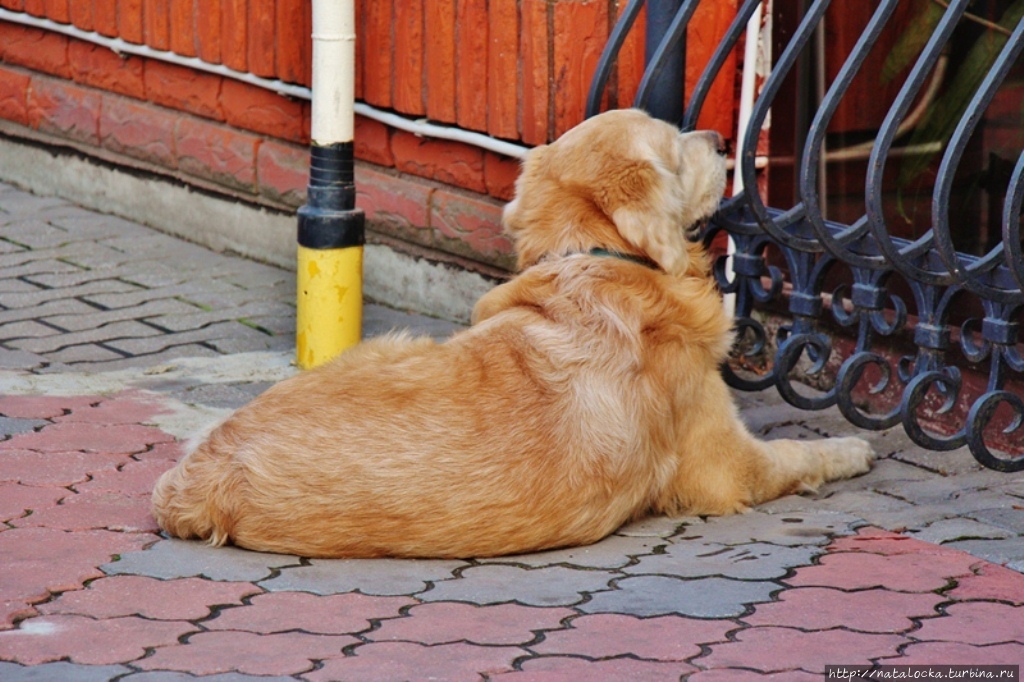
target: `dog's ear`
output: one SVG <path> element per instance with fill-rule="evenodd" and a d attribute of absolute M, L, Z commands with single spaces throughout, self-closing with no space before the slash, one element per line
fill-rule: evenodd
<path fill-rule="evenodd" d="M 615 180 L 607 184 L 607 190 L 601 201 L 604 211 L 611 219 L 622 237 L 660 265 L 667 273 L 680 274 L 686 271 L 689 266 L 689 254 L 680 221 L 681 207 L 675 205 L 678 200 L 669 189 L 658 168 L 648 161 L 630 163 L 622 167 Z"/>

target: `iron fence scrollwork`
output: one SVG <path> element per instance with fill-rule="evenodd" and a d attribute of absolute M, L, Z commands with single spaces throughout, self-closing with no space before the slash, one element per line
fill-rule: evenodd
<path fill-rule="evenodd" d="M 1024 370 L 1024 360 L 1018 344 L 1019 316 L 1024 306 L 1024 251 L 1021 239 L 1021 213 L 1024 206 L 1024 153 L 1019 153 L 1004 192 L 1001 240 L 981 256 L 958 252 L 951 233 L 950 206 L 955 175 L 973 132 L 1024 48 L 1024 18 L 1018 19 L 985 72 L 943 149 L 931 199 L 931 225 L 915 238 L 895 236 L 883 203 L 884 176 L 894 156 L 894 141 L 968 7 L 969 0 L 949 0 L 879 126 L 865 166 L 863 214 L 853 221 L 827 220 L 820 180 L 827 131 L 845 96 L 892 18 L 899 0 L 881 0 L 814 109 L 797 157 L 796 202 L 786 210 L 767 206 L 758 190 L 756 159 L 759 139 L 785 80 L 807 49 L 833 0 L 811 0 L 762 84 L 745 130 L 739 131 L 736 173 L 742 174 L 743 190 L 725 200 L 703 235 L 708 244 L 725 232 L 733 247 L 715 263 L 714 272 L 723 292 L 733 296 L 737 332 L 749 357 L 765 353 L 771 336 L 754 308 L 783 300 L 789 321 L 777 331 L 773 359 L 757 375 L 724 366 L 725 380 L 738 389 L 759 390 L 774 386 L 790 404 L 812 411 L 835 405 L 852 424 L 877 431 L 901 424 L 912 441 L 932 451 L 967 447 L 981 465 L 1006 472 L 1024 470 L 1024 455 L 1009 454 L 1004 443 L 1023 443 L 1024 400 L 1012 384 Z M 685 32 L 701 0 L 647 0 L 649 16 L 664 17 L 647 25 L 648 65 L 633 104 L 686 129 L 693 129 L 714 82 L 742 37 L 759 1 L 744 0 L 682 108 Z M 646 0 L 628 0 L 603 52 L 588 99 L 588 116 L 597 113 L 617 55 Z M 915 349 L 892 363 L 878 345 L 900 334 L 909 335 Z M 834 375 L 819 392 L 802 391 L 796 377 L 816 377 L 831 367 Z M 950 311 L 968 296 L 983 313 L 955 324 Z M 849 330 L 849 349 L 841 362 L 834 358 L 836 341 L 829 327 Z M 966 396 L 965 372 L 983 376 L 986 388 L 974 398 Z M 951 429 L 937 430 L 934 425 L 959 405 L 965 416 Z M 870 408 L 870 397 L 885 393 L 897 396 L 884 409 Z M 992 445 L 992 419 L 1002 411 L 999 448 Z M 839 266 L 849 274 L 838 286 L 830 275 Z M 924 423 L 921 416 L 930 405 L 931 422 Z"/>

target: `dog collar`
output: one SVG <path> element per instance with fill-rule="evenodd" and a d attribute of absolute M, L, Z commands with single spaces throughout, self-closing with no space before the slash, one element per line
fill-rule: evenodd
<path fill-rule="evenodd" d="M 601 248 L 592 248 L 587 254 L 600 257 L 610 257 L 630 261 L 657 270 L 661 269 L 660 265 L 648 257 L 635 255 Z"/>

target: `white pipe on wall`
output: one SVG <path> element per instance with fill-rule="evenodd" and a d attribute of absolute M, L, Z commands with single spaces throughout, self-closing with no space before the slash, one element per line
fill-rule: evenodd
<path fill-rule="evenodd" d="M 352 1 L 320 1 L 314 0 L 312 4 L 314 30 L 312 36 L 312 89 L 311 138 L 315 144 L 326 145 L 338 142 L 351 142 L 354 138 L 354 124 L 353 105 L 355 97 L 354 71 L 355 57 L 355 10 Z"/>

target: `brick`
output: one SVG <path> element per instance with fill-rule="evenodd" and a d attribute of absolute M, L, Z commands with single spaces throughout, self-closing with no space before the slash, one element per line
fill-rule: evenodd
<path fill-rule="evenodd" d="M 113 340 L 142 338 L 155 336 L 160 332 L 149 326 L 133 321 L 121 321 L 86 330 L 43 337 L 18 339 L 9 343 L 16 348 L 40 354 L 58 353 L 72 347 L 98 343 L 105 344 Z"/>
<path fill-rule="evenodd" d="M 97 492 L 86 492 L 66 497 L 60 505 L 40 510 L 32 515 L 13 521 L 12 526 L 20 528 L 41 527 L 79 532 L 86 530 L 112 530 L 132 533 L 139 532 L 158 532 L 159 528 L 150 513 L 151 503 L 149 496 L 129 496 L 120 491 L 112 492 L 101 491 Z"/>
<path fill-rule="evenodd" d="M 212 581 L 195 578 L 161 580 L 138 576 L 115 576 L 92 581 L 86 589 L 64 593 L 55 600 L 39 606 L 40 613 L 47 615 L 80 615 L 100 619 L 135 615 L 154 620 L 197 620 L 209 617 L 215 608 L 240 605 L 243 598 L 261 593 L 258 588 L 249 583 Z"/>
<path fill-rule="evenodd" d="M 13 449 L 23 448 L 48 453 L 55 453 L 76 451 L 109 454 L 129 454 L 145 451 L 149 445 L 171 441 L 173 437 L 153 427 L 136 424 L 120 424 L 114 425 L 71 422 L 54 424 L 32 434 L 21 434 L 5 442 L 6 448 Z"/>
<path fill-rule="evenodd" d="M 456 62 L 459 66 L 456 72 L 456 121 L 459 126 L 470 130 L 487 131 L 487 99 L 480 94 L 486 92 L 488 77 L 487 67 L 488 27 L 487 5 L 473 0 L 457 0 Z"/>
<path fill-rule="evenodd" d="M 0 0 L 0 7 L 14 11 L 24 11 L 25 5 L 24 0 Z"/>
<path fill-rule="evenodd" d="M 4 523 L 23 516 L 30 511 L 43 510 L 54 506 L 63 498 L 73 493 L 63 488 L 57 487 L 39 487 L 23 485 L 11 482 L 0 483 L 0 523 Z"/>
<path fill-rule="evenodd" d="M 103 471 L 112 471 L 127 460 L 124 456 L 103 453 L 67 452 L 41 452 L 11 448 L 9 440 L 0 449 L 2 456 L 0 463 L 0 481 L 35 486 L 68 486 L 88 480 L 90 476 Z"/>
<path fill-rule="evenodd" d="M 196 52 L 195 29 L 195 13 L 194 0 L 170 0 L 169 13 L 169 49 L 176 54 L 187 56 L 195 56 Z M 200 23 L 206 20 L 205 11 Z"/>
<path fill-rule="evenodd" d="M 105 682 L 133 672 L 128 668 L 120 665 L 102 666 L 84 666 L 63 662 L 48 663 L 27 668 L 13 663 L 0 662 L 0 678 L 14 682 L 37 682 L 41 680 L 60 680 L 64 682 Z"/>
<path fill-rule="evenodd" d="M 177 168 L 174 131 L 176 123 L 180 115 L 155 107 L 118 97 L 106 96 L 99 123 L 101 144 L 106 149 L 170 169 Z"/>
<path fill-rule="evenodd" d="M 997 565 L 989 563 L 981 563 L 973 567 L 974 574 L 959 578 L 955 588 L 946 593 L 947 597 L 958 600 L 996 600 L 1008 602 L 1018 606 L 1024 605 L 1024 575 L 1016 571 Z"/>
<path fill-rule="evenodd" d="M 117 30 L 118 21 L 117 6 L 118 0 L 92 0 L 94 30 L 100 34 L 109 37 L 113 37 L 117 36 Z"/>
<path fill-rule="evenodd" d="M 430 210 L 430 225 L 444 236 L 462 241 L 469 245 L 473 252 L 490 257 L 513 254 L 512 241 L 503 232 L 501 225 L 501 208 L 493 201 L 468 197 L 451 191 L 440 189 L 431 195 Z"/>
<path fill-rule="evenodd" d="M 419 116 L 425 113 L 425 104 L 423 95 L 424 85 L 424 0 L 402 0 L 396 7 L 392 23 L 394 54 L 394 62 L 398 67 L 392 73 L 392 106 L 399 112 L 415 116 Z"/>
<path fill-rule="evenodd" d="M 0 533 L 0 555 L 5 557 L 4 579 L 0 585 L 0 601 L 12 600 L 30 603 L 46 600 L 49 593 L 80 589 L 85 581 L 103 576 L 102 571 L 96 567 L 115 555 L 140 549 L 153 541 L 154 536 L 147 534 L 130 534 L 98 530 L 73 533 L 45 528 L 14 529 Z"/>
<path fill-rule="evenodd" d="M 36 419 L 51 419 L 59 416 L 70 410 L 87 407 L 99 401 L 98 397 L 82 396 L 46 396 L 24 395 L 0 395 L 0 414 L 13 418 Z"/>
<path fill-rule="evenodd" d="M 794 576 L 785 581 L 792 586 L 813 586 L 832 587 L 845 590 L 884 587 L 891 590 L 910 592 L 929 592 L 944 588 L 952 581 L 971 574 L 971 567 L 978 560 L 963 552 L 958 556 L 950 554 L 942 560 L 927 554 L 900 554 L 885 556 L 872 554 L 843 552 L 830 554 L 822 557 L 819 564 L 799 569 Z"/>
<path fill-rule="evenodd" d="M 549 141 L 551 108 L 550 103 L 550 47 L 548 19 L 550 4 L 547 0 L 522 0 L 520 12 L 521 19 L 520 48 L 522 59 L 521 138 L 526 144 L 535 145 L 543 144 Z"/>
<path fill-rule="evenodd" d="M 101 102 L 101 95 L 97 92 L 67 83 L 44 77 L 34 77 L 28 99 L 28 116 L 31 127 L 76 141 L 99 145 L 99 118 Z"/>
<path fill-rule="evenodd" d="M 547 655 L 554 654 L 576 655 L 596 659 L 625 655 L 630 655 L 637 658 L 664 661 L 682 661 L 700 655 L 703 645 L 726 641 L 726 633 L 737 627 L 731 621 L 700 620 L 671 615 L 644 619 L 622 614 L 584 615 L 573 620 L 570 628 L 546 633 L 543 641 L 530 647 L 536 652 Z"/>
<path fill-rule="evenodd" d="M 869 664 L 879 658 L 896 655 L 897 649 L 910 641 L 901 636 L 888 634 L 868 634 L 837 630 L 805 632 L 799 629 L 776 627 L 758 627 L 742 630 L 735 635 L 735 641 L 712 645 L 710 654 L 701 658 L 699 662 L 703 667 L 740 667 L 767 672 L 779 672 L 797 669 L 813 673 L 824 673 L 824 666 L 839 661 L 851 665 Z"/>
<path fill-rule="evenodd" d="M 322 596 L 299 592 L 279 592 L 259 595 L 252 598 L 249 605 L 222 610 L 217 618 L 204 624 L 209 630 L 236 630 L 262 634 L 269 634 L 294 630 L 317 634 L 336 635 L 359 632 L 371 629 L 373 620 L 390 619 L 399 616 L 399 610 L 417 603 L 413 599 L 406 597 L 373 597 L 356 593 Z"/>
<path fill-rule="evenodd" d="M 996 603 L 976 602 L 950 604 L 945 610 L 944 617 L 921 620 L 921 626 L 912 636 L 919 641 L 937 641 L 958 642 L 977 645 L 985 645 L 1012 642 L 1024 644 L 1024 607 Z"/>
<path fill-rule="evenodd" d="M 844 627 L 848 629 L 876 633 L 903 633 L 915 626 L 913 619 L 926 618 L 937 614 L 936 606 L 946 598 L 932 593 L 903 593 L 882 589 L 873 589 L 847 592 L 831 589 L 810 587 L 785 590 L 779 596 L 779 601 L 757 606 L 754 614 L 742 619 L 750 625 L 774 625 L 816 630 Z M 921 638 L 916 631 L 914 637 Z"/>
<path fill-rule="evenodd" d="M 267 635 L 260 635 L 244 632 L 203 632 L 189 637 L 188 643 L 160 648 L 151 656 L 137 663 L 137 667 L 146 670 L 175 670 L 196 675 L 209 675 L 234 671 L 250 675 L 294 675 L 311 670 L 314 666 L 313 661 L 339 655 L 342 648 L 359 642 L 352 636 L 312 635 L 298 632 Z"/>
<path fill-rule="evenodd" d="M 44 0 L 44 5 L 46 9 L 46 16 L 51 19 L 59 23 L 70 23 L 70 19 L 69 0 Z"/>
<path fill-rule="evenodd" d="M 488 132 L 494 136 L 509 139 L 519 139 L 518 115 L 519 91 L 518 45 L 519 37 L 518 14 L 518 0 L 492 0 L 487 4 L 488 18 L 487 80 L 486 85 Z"/>
<path fill-rule="evenodd" d="M 78 2 L 74 3 L 70 3 L 69 9 L 70 19 L 71 23 L 78 28 L 87 31 L 92 31 L 94 26 L 93 19 L 93 10 L 91 2 Z"/>
<path fill-rule="evenodd" d="M 0 118 L 26 126 L 30 125 L 27 97 L 31 78 L 26 74 L 0 66 Z"/>
<path fill-rule="evenodd" d="M 555 630 L 561 627 L 561 621 L 576 614 L 573 610 L 562 608 L 538 608 L 509 604 L 484 606 L 456 603 L 430 603 L 413 606 L 406 617 L 382 621 L 380 628 L 365 636 L 375 641 L 411 641 L 431 645 L 463 641 L 474 644 L 489 645 L 525 645 L 535 639 L 537 630 Z"/>
<path fill-rule="evenodd" d="M 626 108 L 632 106 L 637 91 L 645 69 L 645 47 L 644 28 L 646 24 L 646 6 L 641 9 L 632 29 L 627 36 L 620 50 L 614 73 L 616 77 L 614 97 L 609 98 L 616 108 Z M 619 3 L 617 20 L 625 10 L 625 4 Z"/>
<path fill-rule="evenodd" d="M 180 119 L 177 129 L 177 145 L 180 169 L 190 174 L 235 188 L 250 191 L 255 190 L 255 158 L 259 137 L 196 119 Z"/>
<path fill-rule="evenodd" d="M 593 594 L 590 600 L 577 608 L 587 613 L 622 613 L 640 616 L 651 616 L 677 614 L 701 618 L 725 618 L 738 616 L 744 613 L 751 604 L 769 601 L 773 593 L 781 589 L 777 583 L 766 581 L 745 581 L 716 577 L 686 580 L 665 576 L 639 576 L 622 579 L 615 583 L 615 590 Z"/>
<path fill-rule="evenodd" d="M 880 664 L 903 665 L 934 665 L 940 661 L 944 663 L 954 661 L 956 665 L 1019 665 L 1024 658 L 1024 645 L 1017 643 L 1010 643 L 985 646 L 978 646 L 957 642 L 925 642 L 911 644 L 904 649 L 903 656 L 883 659 L 876 662 Z"/>
<path fill-rule="evenodd" d="M 269 577 L 276 569 L 299 564 L 299 559 L 293 556 L 253 552 L 229 546 L 223 547 L 213 547 L 200 542 L 177 540 L 162 540 L 143 552 L 122 553 L 117 561 L 102 566 L 102 571 L 109 575 L 139 575 L 162 579 L 170 579 L 200 576 L 211 580 L 241 582 L 255 582 Z"/>
<path fill-rule="evenodd" d="M 221 62 L 221 23 L 222 17 L 220 1 L 210 4 L 209 8 L 196 23 L 195 32 L 197 56 L 204 61 L 216 64 Z"/>
<path fill-rule="evenodd" d="M 276 57 L 275 70 L 277 77 L 286 82 L 308 84 L 311 74 L 311 36 L 312 32 L 311 19 L 311 3 L 279 0 L 276 5 L 276 15 L 274 31 Z"/>
<path fill-rule="evenodd" d="M 247 10 L 247 0 L 220 0 L 221 16 L 221 60 L 224 65 L 239 71 L 246 71 L 248 67 L 247 57 L 248 33 Z"/>
<path fill-rule="evenodd" d="M 555 3 L 554 8 L 553 58 L 555 66 L 553 90 L 554 126 L 555 137 L 559 136 L 583 120 L 586 99 L 590 80 L 608 35 L 607 4 L 596 0 L 582 0 L 578 2 Z"/>
<path fill-rule="evenodd" d="M 522 663 L 522 672 L 508 675 L 499 675 L 490 679 L 513 682 L 520 680 L 524 682 L 550 680 L 600 680 L 608 682 L 629 682 L 635 680 L 643 680 L 647 682 L 676 682 L 681 679 L 691 679 L 685 675 L 696 670 L 692 665 L 681 662 L 657 662 L 628 659 L 619 659 L 602 661 L 589 661 L 573 657 L 555 656 L 544 656 L 528 659 Z"/>
<path fill-rule="evenodd" d="M 73 40 L 68 47 L 71 78 L 78 83 L 139 99 L 143 98 L 145 93 L 144 74 L 144 59 L 127 55 L 120 55 L 104 47 Z"/>
<path fill-rule="evenodd" d="M 134 617 L 99 620 L 78 616 L 62 616 L 57 615 L 23 620 L 17 630 L 7 631 L 0 639 L 0 658 L 30 665 L 66 659 L 76 663 L 95 665 L 106 665 L 131 661 L 144 657 L 148 648 L 165 646 L 175 643 L 179 637 L 196 630 L 196 626 L 186 622 L 151 621 Z"/>
<path fill-rule="evenodd" d="M 226 121 L 230 125 L 294 142 L 302 142 L 304 135 L 300 101 L 289 99 L 271 91 L 231 79 L 224 79 L 219 102 Z"/>
<path fill-rule="evenodd" d="M 482 674 L 489 678 L 494 674 L 512 670 L 512 662 L 517 658 L 526 654 L 525 650 L 514 647 L 482 647 L 461 643 L 444 644 L 430 647 L 415 643 L 396 643 L 366 643 L 356 648 L 354 656 L 333 658 L 324 662 L 322 667 L 303 676 L 313 682 L 342 679 L 356 681 L 372 681 L 386 679 L 475 679 Z"/>
<path fill-rule="evenodd" d="M 118 0 L 117 12 L 118 22 L 118 35 L 128 42 L 139 44 L 143 43 L 143 0 Z"/>
<path fill-rule="evenodd" d="M 390 140 L 390 129 L 382 123 L 357 115 L 355 119 L 354 140 L 354 153 L 356 158 L 385 166 L 394 166 L 394 157 L 391 151 Z"/>
<path fill-rule="evenodd" d="M 257 154 L 257 172 L 260 194 L 272 200 L 295 206 L 304 205 L 309 176 L 309 153 L 307 149 L 267 140 L 260 144 Z"/>
<path fill-rule="evenodd" d="M 248 22 L 247 39 L 247 71 L 259 76 L 268 77 L 275 75 L 275 0 L 248 0 L 247 18 Z"/>
<path fill-rule="evenodd" d="M 457 70 L 455 64 L 456 0 L 433 0 L 425 4 L 424 35 L 424 58 L 426 101 L 426 114 L 431 120 L 447 123 L 454 123 L 456 118 L 455 109 L 455 82 Z"/>
<path fill-rule="evenodd" d="M 93 475 L 89 481 L 76 485 L 76 490 L 81 493 L 88 492 L 101 492 L 126 496 L 150 496 L 160 475 L 170 468 L 171 463 L 165 460 L 151 459 L 143 462 L 131 461 L 115 470 L 108 469 L 100 471 Z"/>
<path fill-rule="evenodd" d="M 503 201 L 509 201 L 514 197 L 515 181 L 518 177 L 521 166 L 521 160 L 506 157 L 490 152 L 484 152 L 484 176 L 487 193 L 493 197 Z"/>
<path fill-rule="evenodd" d="M 47 361 L 61 363 L 70 365 L 84 363 L 106 362 L 120 359 L 125 356 L 100 344 L 85 343 L 62 348 L 46 355 Z"/>
<path fill-rule="evenodd" d="M 221 107 L 220 94 L 223 79 L 219 76 L 172 64 L 151 60 L 145 62 L 144 77 L 146 98 L 155 103 L 170 108 L 184 111 L 206 118 L 218 121 L 224 121 L 224 114 Z"/>
<path fill-rule="evenodd" d="M 158 50 L 170 50 L 170 33 L 169 0 L 143 0 L 143 22 L 145 42 L 149 46 Z"/>
<path fill-rule="evenodd" d="M 393 131 L 391 145 L 395 160 L 395 166 L 398 170 L 478 192 L 486 192 L 486 187 L 483 175 L 483 151 L 457 142 L 423 138 L 401 131 Z"/>
<path fill-rule="evenodd" d="M 362 6 L 363 31 L 361 35 L 363 50 L 364 57 L 362 61 L 362 96 L 368 104 L 383 108 L 392 108 L 391 85 L 394 73 L 391 34 L 393 4 L 394 0 L 370 0 Z"/>
<path fill-rule="evenodd" d="M 385 596 L 410 595 L 419 593 L 429 588 L 429 583 L 450 580 L 455 570 L 467 566 L 466 562 L 443 560 L 408 560 L 386 559 L 351 560 L 323 560 L 315 559 L 309 561 L 309 565 L 288 568 L 280 571 L 280 575 L 262 582 L 260 586 L 269 591 L 300 591 L 318 594 L 329 594 L 356 591 L 366 595 Z"/>
<path fill-rule="evenodd" d="M 721 668 L 713 670 L 702 671 L 688 677 L 686 682 L 820 682 L 822 676 L 800 671 L 789 670 L 781 673 L 769 674 L 736 668 Z"/>
<path fill-rule="evenodd" d="M 610 577 L 607 573 L 572 569 L 559 566 L 531 569 L 508 565 L 480 565 L 464 569 L 459 579 L 435 583 L 434 588 L 418 596 L 425 601 L 463 601 L 479 604 L 495 604 L 514 600 L 524 605 L 537 606 L 568 606 L 581 603 L 586 593 L 607 589 Z"/>
<path fill-rule="evenodd" d="M 402 230 L 421 229 L 429 225 L 429 216 L 428 209 L 430 196 L 433 190 L 425 185 L 403 178 L 369 169 L 363 166 L 357 166 L 355 173 L 357 194 L 356 199 L 357 207 L 364 211 L 368 221 L 388 224 Z"/>

